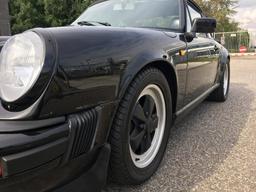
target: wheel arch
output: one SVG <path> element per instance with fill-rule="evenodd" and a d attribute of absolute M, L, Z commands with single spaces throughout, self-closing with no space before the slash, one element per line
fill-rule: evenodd
<path fill-rule="evenodd" d="M 168 82 L 169 86 L 172 96 L 172 113 L 175 113 L 176 111 L 178 92 L 178 86 L 176 73 L 173 67 L 168 62 L 162 61 L 155 61 L 157 62 L 153 62 L 147 65 L 146 68 L 149 67 L 153 67 L 158 69 L 163 73 L 165 77 Z"/>
<path fill-rule="evenodd" d="M 124 76 L 120 84 L 120 90 L 119 90 L 122 94 L 119 98 L 117 105 L 117 110 L 115 113 L 116 118 L 113 122 L 109 135 L 108 140 L 112 147 L 110 164 L 112 177 L 117 182 L 121 184 L 138 184 L 146 180 L 151 177 L 154 172 L 155 172 L 161 161 L 168 141 L 170 131 L 170 127 L 172 123 L 172 118 L 169 113 L 169 118 L 166 118 L 166 126 L 164 134 L 165 137 L 162 138 L 161 143 L 159 150 L 154 158 L 154 160 L 147 169 L 144 174 L 147 173 L 144 177 L 140 175 L 138 177 L 137 170 L 139 169 L 134 170 L 135 164 L 131 164 L 132 160 L 128 155 L 130 155 L 129 149 L 126 145 L 129 141 L 129 136 L 127 132 L 129 133 L 129 127 L 127 126 L 130 120 L 127 116 L 129 113 L 130 105 L 134 103 L 134 94 L 138 95 L 136 87 L 139 86 L 141 81 L 150 74 L 151 80 L 155 79 L 151 72 L 162 72 L 164 76 L 160 75 L 161 82 L 165 84 L 164 89 L 167 90 L 166 83 L 168 83 L 171 94 L 175 94 L 172 97 L 172 103 L 176 103 L 176 96 L 175 92 L 178 86 L 175 82 L 177 81 L 175 68 L 172 64 L 167 61 L 155 60 L 156 61 L 149 62 L 144 65 L 140 63 L 125 70 L 126 74 L 129 69 L 132 70 L 132 73 L 128 73 L 130 76 Z M 135 82 L 135 87 L 132 87 L 132 92 L 129 92 L 129 87 Z M 143 84 L 145 87 L 153 81 L 148 81 Z M 162 81 L 165 76 L 167 82 Z M 168 105 L 170 106 L 170 101 L 168 101 Z M 173 107 L 177 104 L 173 104 Z M 126 98 L 126 93 L 128 94 Z M 147 178 L 144 180 L 143 178 Z"/>
<path fill-rule="evenodd" d="M 220 81 L 224 71 L 225 64 L 229 62 L 230 63 L 231 58 L 229 52 L 223 47 L 220 52 L 219 62 L 219 66 L 218 71 L 216 78 L 216 82 L 219 82 Z"/>
<path fill-rule="evenodd" d="M 222 49 L 221 53 L 220 62 L 223 66 L 224 65 L 228 62 L 230 62 L 231 58 L 229 53 L 226 49 Z"/>
<path fill-rule="evenodd" d="M 154 60 L 156 61 L 152 61 L 144 65 L 140 68 L 131 76 L 131 75 L 127 78 L 126 79 L 125 83 L 123 83 L 121 87 L 122 87 L 119 93 L 119 99 L 121 99 L 125 93 L 127 89 L 131 83 L 136 77 L 140 72 L 146 69 L 151 67 L 159 69 L 164 75 L 166 79 L 168 82 L 169 86 L 172 96 L 172 109 L 173 115 L 176 111 L 177 102 L 178 96 L 178 81 L 176 72 L 174 67 L 172 64 L 165 60 Z"/>

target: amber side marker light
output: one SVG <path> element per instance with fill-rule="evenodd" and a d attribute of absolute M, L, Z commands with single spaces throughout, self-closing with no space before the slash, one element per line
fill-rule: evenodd
<path fill-rule="evenodd" d="M 180 50 L 179 53 L 180 56 L 185 56 L 187 52 L 186 50 Z"/>

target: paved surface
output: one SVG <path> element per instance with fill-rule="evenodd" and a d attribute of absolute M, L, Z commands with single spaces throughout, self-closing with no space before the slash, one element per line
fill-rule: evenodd
<path fill-rule="evenodd" d="M 210 191 L 223 192 L 256 192 L 256 57 L 240 58 L 232 58 L 231 66 L 232 74 L 230 96 L 226 103 L 218 103 L 204 102 L 180 123 L 175 126 L 170 138 L 165 157 L 158 171 L 151 180 L 141 186 L 131 188 L 114 186 L 108 187 L 107 192 L 184 192 L 188 191 L 195 192 L 206 192 Z"/>

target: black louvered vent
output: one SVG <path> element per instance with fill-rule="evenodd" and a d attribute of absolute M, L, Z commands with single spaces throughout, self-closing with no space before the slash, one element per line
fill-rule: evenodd
<path fill-rule="evenodd" d="M 74 131 L 74 137 L 72 149 L 70 155 L 71 159 L 73 159 L 87 152 L 91 149 L 93 142 L 97 126 L 98 116 L 98 112 L 94 109 L 93 109 L 86 112 L 75 115 L 73 115 L 70 119 L 70 123 L 72 131 Z"/>

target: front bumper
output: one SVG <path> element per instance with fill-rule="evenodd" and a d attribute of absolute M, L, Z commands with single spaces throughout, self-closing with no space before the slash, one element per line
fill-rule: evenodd
<path fill-rule="evenodd" d="M 28 192 L 41 191 L 51 191 L 61 187 L 62 191 L 69 189 L 72 185 L 71 181 L 80 176 L 83 178 L 88 177 L 88 180 L 92 179 L 96 182 L 88 182 L 87 189 L 95 187 L 94 191 L 105 184 L 110 151 L 110 147 L 96 142 L 96 138 L 101 130 L 100 125 L 102 108 L 98 107 L 79 114 L 75 114 L 65 118 L 63 117 L 54 119 L 35 121 L 1 121 L 0 124 L 0 191 L 24 191 Z M 93 170 L 95 178 L 86 176 Z M 73 189 L 74 192 L 79 191 L 81 187 L 77 189 Z M 69 184 L 65 187 L 68 182 Z"/>

